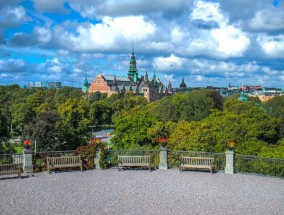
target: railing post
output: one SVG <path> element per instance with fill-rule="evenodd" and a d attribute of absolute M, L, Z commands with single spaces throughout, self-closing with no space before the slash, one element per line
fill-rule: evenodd
<path fill-rule="evenodd" d="M 235 152 L 232 150 L 228 150 L 225 152 L 226 156 L 226 162 L 225 173 L 232 174 L 236 173 L 235 172 Z"/>
<path fill-rule="evenodd" d="M 96 155 L 94 159 L 95 167 L 97 169 L 101 170 L 100 163 L 99 165 L 100 157 L 101 150 L 99 147 L 96 152 Z"/>
<path fill-rule="evenodd" d="M 29 149 L 24 149 L 23 152 L 23 169 L 24 173 L 32 173 L 33 171 L 33 162 L 32 164 L 33 151 Z"/>
<path fill-rule="evenodd" d="M 166 170 L 168 169 L 168 163 L 167 165 L 168 156 L 168 152 L 166 146 L 161 146 L 160 149 L 160 158 L 159 169 Z"/>

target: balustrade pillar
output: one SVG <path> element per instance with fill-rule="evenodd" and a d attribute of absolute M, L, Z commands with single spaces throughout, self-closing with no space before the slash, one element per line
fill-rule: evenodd
<path fill-rule="evenodd" d="M 94 159 L 95 167 L 96 169 L 101 170 L 100 163 L 99 164 L 100 158 L 101 150 L 99 147 L 96 152 L 96 155 Z"/>
<path fill-rule="evenodd" d="M 168 162 L 167 164 L 168 156 L 168 152 L 166 146 L 161 146 L 160 149 L 160 158 L 159 169 L 166 170 L 168 169 Z"/>
<path fill-rule="evenodd" d="M 232 174 L 236 173 L 235 172 L 235 152 L 232 150 L 228 150 L 225 152 L 226 156 L 226 162 L 225 173 Z"/>
<path fill-rule="evenodd" d="M 33 164 L 32 160 L 33 156 L 33 151 L 29 149 L 24 149 L 23 152 L 23 169 L 24 173 L 32 173 L 33 171 Z"/>

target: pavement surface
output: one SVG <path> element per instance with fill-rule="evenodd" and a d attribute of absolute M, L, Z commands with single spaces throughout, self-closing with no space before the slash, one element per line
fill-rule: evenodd
<path fill-rule="evenodd" d="M 97 215 L 104 214 L 150 214 L 160 215 L 191 214 L 213 214 L 220 215 L 224 214 L 249 215 L 284 215 L 284 179 L 270 177 L 240 174 L 231 174 L 218 173 L 212 174 L 208 172 L 188 171 L 181 173 L 176 169 L 164 170 L 157 170 L 150 172 L 146 170 L 129 170 L 117 171 L 117 169 L 110 169 L 106 170 L 72 171 L 53 172 L 51 175 L 45 172 L 27 175 L 21 180 L 14 175 L 0 176 L 0 215 L 25 215 L 66 214 L 70 215 L 85 214 L 93 214 Z"/>

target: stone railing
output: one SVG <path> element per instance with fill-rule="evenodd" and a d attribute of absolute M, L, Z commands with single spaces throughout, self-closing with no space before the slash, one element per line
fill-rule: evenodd
<path fill-rule="evenodd" d="M 161 146 L 160 150 L 109 150 L 107 159 L 111 166 L 117 166 L 117 159 L 119 155 L 130 156 L 151 156 L 151 168 L 165 170 L 169 168 L 174 168 L 180 166 L 181 157 L 210 157 L 214 158 L 214 171 L 216 172 L 221 171 L 229 174 L 233 174 L 236 172 L 241 173 L 245 173 L 267 175 L 280 177 L 284 177 L 284 159 L 267 158 L 263 157 L 235 154 L 235 151 L 229 150 L 224 153 L 203 152 L 183 151 L 169 151 L 165 146 Z M 33 171 L 34 166 L 39 164 L 43 167 L 40 171 L 45 170 L 46 161 L 45 160 L 46 156 L 54 156 L 71 154 L 75 151 L 58 151 L 34 153 L 30 150 L 25 149 L 22 156 L 18 154 L 0 155 L 0 163 L 22 163 L 24 172 L 28 173 Z"/>

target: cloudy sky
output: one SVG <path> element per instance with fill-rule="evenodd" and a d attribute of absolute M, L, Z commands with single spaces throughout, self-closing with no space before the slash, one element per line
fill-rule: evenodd
<path fill-rule="evenodd" d="M 127 75 L 131 50 L 133 45 L 136 56 L 139 75 L 143 75 L 147 69 L 151 78 L 154 70 L 163 83 L 167 83 L 170 79 L 174 87 L 178 87 L 183 77 L 188 87 L 205 86 L 227 86 L 229 82 L 233 85 L 258 85 L 270 87 L 284 87 L 284 0 L 144 0 L 0 0 L 0 85 L 4 85 L 16 83 L 22 86 L 30 81 L 62 81 L 63 85 L 69 85 L 82 86 L 84 76 L 88 77 L 88 81 L 93 81 L 99 72 L 110 75 Z"/>

